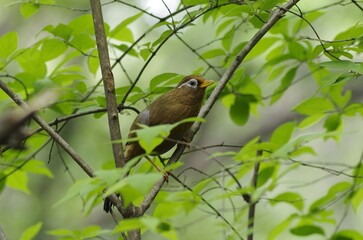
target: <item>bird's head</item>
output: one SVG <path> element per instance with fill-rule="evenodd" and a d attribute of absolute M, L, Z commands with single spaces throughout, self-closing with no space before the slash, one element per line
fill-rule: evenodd
<path fill-rule="evenodd" d="M 212 80 L 208 80 L 200 76 L 196 75 L 190 75 L 185 77 L 184 77 L 180 83 L 178 84 L 176 88 L 179 89 L 197 91 L 205 91 L 205 88 L 214 83 L 214 81 Z"/>

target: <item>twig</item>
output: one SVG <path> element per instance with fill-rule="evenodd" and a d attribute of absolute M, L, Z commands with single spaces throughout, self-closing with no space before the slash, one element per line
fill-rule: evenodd
<path fill-rule="evenodd" d="M 115 91 L 115 85 L 110 63 L 109 58 L 107 42 L 106 38 L 102 13 L 101 5 L 99 0 L 90 0 L 92 15 L 94 24 L 97 47 L 98 50 L 103 82 L 106 99 L 107 112 L 109 128 L 110 136 L 111 137 L 113 154 L 116 166 L 117 167 L 121 167 L 125 165 L 125 161 L 123 147 L 121 142 L 115 140 L 122 140 L 121 131 L 119 122 Z"/>
<path fill-rule="evenodd" d="M 5 233 L 1 227 L 0 225 L 0 240 L 7 240 Z"/>
<path fill-rule="evenodd" d="M 363 7 L 358 4 L 356 0 L 351 0 L 354 5 L 362 11 L 363 11 Z"/>
<path fill-rule="evenodd" d="M 235 227 L 222 215 L 218 209 L 217 209 L 206 200 L 203 196 L 199 195 L 200 199 L 210 208 L 211 208 L 216 215 L 218 217 L 222 219 L 236 235 L 239 239 L 243 240 L 243 238 L 239 233 Z M 193 192 L 193 191 L 190 187 L 185 184 L 178 178 L 173 174 L 171 172 L 170 176 L 172 176 L 174 180 L 175 180 L 185 188 L 189 191 Z"/>
<path fill-rule="evenodd" d="M 254 236 L 253 233 L 255 218 L 255 213 L 256 209 L 257 201 L 251 199 L 249 199 L 253 201 L 249 203 L 248 219 L 248 223 L 247 240 L 253 240 Z M 252 179 L 251 183 L 251 187 L 254 189 L 258 188 L 257 187 L 257 184 L 259 171 L 260 165 L 260 161 L 257 161 L 254 166 L 254 170 Z M 260 149 L 257 153 L 257 156 L 261 156 L 262 155 L 262 151 Z"/>

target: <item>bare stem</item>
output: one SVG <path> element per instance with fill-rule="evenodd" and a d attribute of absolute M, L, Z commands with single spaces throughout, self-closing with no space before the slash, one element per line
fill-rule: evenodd
<path fill-rule="evenodd" d="M 95 32 L 96 39 L 102 75 L 102 78 L 104 86 L 104 90 L 106 98 L 106 103 L 108 120 L 110 136 L 111 137 L 113 153 L 116 167 L 121 167 L 125 165 L 125 161 L 124 156 L 122 143 L 115 140 L 121 140 L 121 131 L 119 122 L 117 105 L 116 101 L 115 88 L 114 78 L 112 72 L 109 58 L 107 42 L 105 32 L 103 19 L 101 5 L 99 0 L 90 0 Z"/>

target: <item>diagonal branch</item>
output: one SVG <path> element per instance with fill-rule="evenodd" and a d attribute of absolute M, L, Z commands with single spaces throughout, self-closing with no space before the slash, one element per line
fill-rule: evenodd
<path fill-rule="evenodd" d="M 45 122 L 42 118 L 35 114 L 33 114 L 32 117 L 36 123 L 37 122 L 59 145 L 69 154 L 69 155 L 90 177 L 94 177 L 95 176 L 94 172 L 84 159 L 61 137 L 56 131 Z M 2 81 L 0 79 L 0 87 L 13 101 L 27 112 L 31 111 L 31 110 L 30 106 L 26 103 L 16 94 Z"/>
<path fill-rule="evenodd" d="M 108 118 L 109 130 L 112 143 L 113 154 L 115 162 L 116 167 L 121 167 L 125 165 L 125 161 L 124 156 L 122 143 L 115 140 L 121 140 L 121 131 L 119 122 L 117 105 L 116 101 L 115 88 L 114 78 L 112 72 L 109 58 L 107 42 L 105 32 L 103 19 L 101 5 L 99 0 L 90 0 L 91 7 L 93 20 L 94 24 L 95 34 L 99 56 L 102 77 L 106 99 L 107 114 Z"/>
<path fill-rule="evenodd" d="M 239 66 L 247 55 L 265 34 L 275 25 L 277 21 L 283 17 L 286 12 L 299 2 L 299 0 L 291 0 L 282 7 L 272 13 L 269 19 L 255 35 L 250 40 L 236 57 L 229 67 L 225 72 L 218 83 L 205 104 L 199 113 L 198 117 L 205 118 L 217 100 L 220 94 Z M 166 179 L 162 179 L 156 183 L 140 205 L 139 210 L 142 215 L 148 209 L 163 185 Z M 174 152 L 169 161 L 168 164 L 176 163 L 185 150 L 185 145 L 181 145 L 179 144 L 177 148 Z M 201 124 L 200 122 L 195 122 L 191 130 L 186 137 L 191 140 L 200 128 Z"/>

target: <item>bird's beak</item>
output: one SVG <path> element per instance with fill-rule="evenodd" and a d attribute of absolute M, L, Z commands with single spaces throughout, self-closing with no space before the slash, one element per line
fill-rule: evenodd
<path fill-rule="evenodd" d="M 216 81 L 210 80 L 205 80 L 201 83 L 200 88 L 205 88 L 210 85 L 214 83 Z"/>

